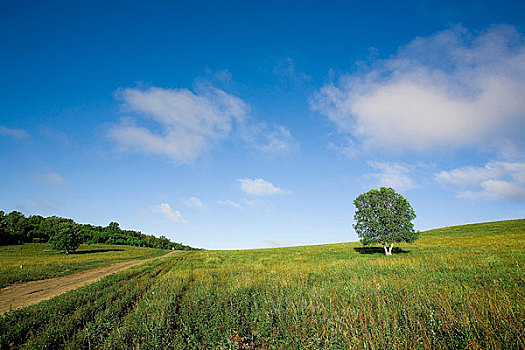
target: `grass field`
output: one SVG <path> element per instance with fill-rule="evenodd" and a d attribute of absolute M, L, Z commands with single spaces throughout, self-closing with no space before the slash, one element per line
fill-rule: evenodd
<path fill-rule="evenodd" d="M 11 311 L 0 318 L 0 348 L 45 349 L 67 348 L 142 349 L 388 349 L 525 349 L 525 219 L 454 227 L 424 232 L 415 244 L 400 246 L 392 257 L 385 257 L 381 248 L 363 248 L 357 243 L 239 251 L 195 251 L 153 261 L 107 277 L 96 283 L 28 308 Z"/>
<path fill-rule="evenodd" d="M 141 248 L 128 246 L 99 244 L 87 245 L 82 244 L 76 252 L 68 254 L 51 250 L 48 244 L 42 243 L 29 243 L 21 245 L 0 246 L 0 288 L 15 283 L 61 276 L 118 262 L 155 257 L 165 254 L 169 251 L 151 248 Z"/>

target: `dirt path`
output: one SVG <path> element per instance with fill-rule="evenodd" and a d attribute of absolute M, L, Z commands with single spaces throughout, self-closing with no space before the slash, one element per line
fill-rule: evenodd
<path fill-rule="evenodd" d="M 153 258 L 141 260 L 136 260 L 118 263 L 77 273 L 71 275 L 42 280 L 34 281 L 8 286 L 0 290 L 0 315 L 9 310 L 10 308 L 15 309 L 35 304 L 61 294 L 94 282 L 107 275 L 118 272 L 131 267 L 148 261 L 173 255 L 182 251 L 174 251 L 167 254 Z"/>

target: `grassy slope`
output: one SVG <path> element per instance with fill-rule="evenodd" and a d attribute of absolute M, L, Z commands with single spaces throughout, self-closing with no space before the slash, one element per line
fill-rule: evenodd
<path fill-rule="evenodd" d="M 397 348 L 525 348 L 525 287 L 523 269 L 525 262 L 525 220 L 510 221 L 460 226 L 428 231 L 413 245 L 402 245 L 395 256 L 385 257 L 380 249 L 364 249 L 357 243 L 242 251 L 208 251 L 188 252 L 113 276 L 93 285 L 26 309 L 9 312 L 0 322 L 0 347 L 10 344 L 24 348 L 55 348 L 61 345 L 72 348 L 95 346 L 103 348 L 188 348 L 192 349 L 207 348 Z"/>
<path fill-rule="evenodd" d="M 15 283 L 61 276 L 118 262 L 140 259 L 144 259 L 165 254 L 167 250 L 101 244 L 81 245 L 75 253 L 65 254 L 50 249 L 47 243 L 29 243 L 22 245 L 0 246 L 0 288 Z M 19 269 L 22 264 L 23 268 Z"/>

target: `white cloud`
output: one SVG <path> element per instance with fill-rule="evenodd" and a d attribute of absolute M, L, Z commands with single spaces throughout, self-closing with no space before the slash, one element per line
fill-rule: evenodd
<path fill-rule="evenodd" d="M 493 163 L 489 163 L 482 167 L 465 167 L 456 169 L 449 171 L 442 171 L 435 176 L 438 181 L 442 182 L 449 183 L 460 186 L 464 186 L 475 185 L 483 181 L 491 178 L 498 177 L 502 175 L 502 169 L 498 167 Z"/>
<path fill-rule="evenodd" d="M 494 26 L 476 36 L 459 26 L 425 38 L 417 38 L 399 50 L 397 55 L 389 59 L 378 61 L 365 71 L 343 76 L 338 82 L 325 85 L 311 100 L 312 108 L 326 115 L 337 127 L 339 132 L 351 136 L 364 149 L 385 149 L 395 151 L 412 151 L 416 152 L 444 148 L 456 149 L 482 145 L 499 148 L 501 152 L 524 146 L 523 135 L 525 131 L 525 52 L 524 37 L 511 26 Z"/>
<path fill-rule="evenodd" d="M 188 199 L 184 200 L 185 205 L 192 208 L 202 209 L 206 207 L 205 206 L 199 198 L 195 197 L 191 197 Z"/>
<path fill-rule="evenodd" d="M 513 180 L 525 184 L 525 163 L 520 163 L 502 162 L 498 162 L 500 163 L 495 163 L 500 166 L 508 173 L 509 173 Z"/>
<path fill-rule="evenodd" d="M 510 182 L 502 180 L 487 180 L 481 184 L 484 191 L 486 193 L 491 197 L 498 199 L 510 199 L 514 200 L 519 201 L 525 200 L 525 186 Z"/>
<path fill-rule="evenodd" d="M 232 207 L 238 209 L 243 209 L 243 206 L 236 202 L 228 199 L 229 200 L 217 200 L 217 204 L 224 207 Z"/>
<path fill-rule="evenodd" d="M 263 241 L 271 247 L 277 248 L 282 247 L 289 247 L 293 245 L 291 242 L 285 241 L 278 241 L 270 239 L 266 239 L 268 240 Z"/>
<path fill-rule="evenodd" d="M 204 82 L 204 84 L 211 83 L 209 82 L 216 83 L 222 83 L 222 85 L 227 84 L 232 82 L 232 74 L 229 70 L 225 69 L 221 70 L 214 70 L 208 67 L 205 67 L 204 70 L 205 74 L 205 78 L 197 78 L 197 82 L 198 81 Z"/>
<path fill-rule="evenodd" d="M 60 208 L 62 207 L 62 203 L 58 200 L 53 198 L 36 198 L 35 201 L 35 206 L 37 209 L 47 213 L 56 211 Z"/>
<path fill-rule="evenodd" d="M 239 179 L 237 180 L 240 184 L 241 190 L 245 193 L 249 195 L 261 196 L 272 195 L 276 195 L 283 194 L 286 192 L 271 183 L 265 180 L 261 179 Z"/>
<path fill-rule="evenodd" d="M 253 200 L 243 199 L 243 203 L 247 206 L 250 207 L 254 207 L 261 203 L 261 201 L 257 200 Z"/>
<path fill-rule="evenodd" d="M 327 135 L 334 140 L 329 142 L 327 146 L 329 150 L 330 149 L 337 151 L 337 152 L 346 156 L 350 158 L 357 156 L 359 152 L 359 148 L 357 144 L 352 139 L 346 136 L 333 133 Z"/>
<path fill-rule="evenodd" d="M 281 125 L 269 126 L 265 123 L 248 122 L 249 107 L 242 99 L 202 82 L 195 93 L 187 89 L 166 89 L 155 87 L 144 89 L 123 89 L 118 91 L 117 95 L 123 102 L 123 110 L 135 116 L 121 119 L 120 123 L 109 127 L 108 137 L 115 141 L 121 149 L 141 152 L 147 154 L 163 155 L 178 163 L 191 163 L 210 148 L 217 142 L 229 136 L 236 126 L 241 139 L 252 147 L 266 153 L 277 154 L 288 153 L 297 146 L 298 142 L 293 137 L 287 127 Z M 225 71 L 218 74 L 225 79 L 231 79 Z"/>
<path fill-rule="evenodd" d="M 489 162 L 483 167 L 466 167 L 440 172 L 435 177 L 438 181 L 455 185 L 461 188 L 471 188 L 458 192 L 458 198 L 477 199 L 490 199 L 522 201 L 525 200 L 525 163 L 497 162 Z"/>
<path fill-rule="evenodd" d="M 228 199 L 226 200 L 219 200 L 215 201 L 221 206 L 226 207 L 232 207 L 238 209 L 244 209 L 256 207 L 262 203 L 260 200 L 254 200 L 244 199 L 239 202 Z"/>
<path fill-rule="evenodd" d="M 40 134 L 45 137 L 63 146 L 64 147 L 69 147 L 70 143 L 68 136 L 64 133 L 56 130 L 50 127 L 44 127 L 40 128 Z"/>
<path fill-rule="evenodd" d="M 258 124 L 244 125 L 241 131 L 241 136 L 247 144 L 265 153 L 272 154 L 284 154 L 288 153 L 298 146 L 298 142 L 291 134 L 288 128 L 280 125 L 271 127 L 264 123 L 256 123 Z"/>
<path fill-rule="evenodd" d="M 3 126 L 0 125 L 0 136 L 5 136 L 13 138 L 19 140 L 27 139 L 29 137 L 28 132 L 22 129 L 16 129 L 10 128 Z"/>
<path fill-rule="evenodd" d="M 154 87 L 145 90 L 137 89 L 122 89 L 118 94 L 123 101 L 125 109 L 143 118 L 142 125 L 138 125 L 136 120 L 127 118 L 122 119 L 120 124 L 112 126 L 107 134 L 115 141 L 123 148 L 150 154 L 164 155 L 178 163 L 190 163 L 209 148 L 215 142 L 225 137 L 230 133 L 234 121 L 242 121 L 246 116 L 249 110 L 249 106 L 239 98 L 229 94 L 217 88 L 202 85 L 197 93 L 184 89 L 165 89 Z"/>
<path fill-rule="evenodd" d="M 476 200 L 485 199 L 489 199 L 523 201 L 525 200 L 525 187 L 521 186 L 517 184 L 502 180 L 488 180 L 481 183 L 482 190 L 476 191 L 462 191 L 458 193 L 457 197 L 460 198 Z"/>
<path fill-rule="evenodd" d="M 288 83 L 285 85 L 289 85 L 290 88 L 296 87 L 304 83 L 308 82 L 312 80 L 311 76 L 297 69 L 297 63 L 293 58 L 289 57 L 278 59 L 278 60 L 272 72 L 277 76 L 281 78 L 281 84 Z"/>
<path fill-rule="evenodd" d="M 63 208 L 63 204 L 58 199 L 49 197 L 42 197 L 32 193 L 27 195 L 27 201 L 23 201 L 26 203 L 17 203 L 17 210 L 24 211 L 29 208 L 34 209 L 40 212 L 45 213 L 55 214 L 59 209 Z"/>
<path fill-rule="evenodd" d="M 162 204 L 154 206 L 151 209 L 155 212 L 161 213 L 171 220 L 176 221 L 174 222 L 185 224 L 186 222 L 183 218 L 179 211 L 172 209 L 170 205 L 167 203 L 162 203 Z"/>
<path fill-rule="evenodd" d="M 415 183 L 409 175 L 410 171 L 408 167 L 401 164 L 395 163 L 373 162 L 368 162 L 368 165 L 378 170 L 378 172 L 366 174 L 364 179 L 370 179 L 373 187 L 389 187 L 393 188 L 397 191 L 404 191 L 409 190 L 415 187 Z"/>
<path fill-rule="evenodd" d="M 41 174 L 36 177 L 37 181 L 46 185 L 49 186 L 57 188 L 64 188 L 68 187 L 66 182 L 60 174 L 53 172 L 49 172 L 47 173 Z"/>

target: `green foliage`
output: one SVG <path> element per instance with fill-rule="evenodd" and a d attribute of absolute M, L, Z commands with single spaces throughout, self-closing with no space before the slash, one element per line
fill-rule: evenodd
<path fill-rule="evenodd" d="M 52 249 L 65 252 L 65 254 L 76 251 L 81 243 L 80 229 L 72 220 L 65 222 L 61 222 L 56 226 L 54 235 L 49 239 L 49 243 Z"/>
<path fill-rule="evenodd" d="M 0 245 L 2 245 L 7 244 L 8 240 L 8 237 L 6 229 L 7 224 L 6 223 L 5 219 L 5 215 L 4 211 L 0 211 Z"/>
<path fill-rule="evenodd" d="M 391 188 L 382 187 L 378 190 L 371 190 L 357 197 L 354 201 L 356 208 L 354 218 L 356 222 L 354 228 L 364 246 L 378 243 L 384 246 L 387 255 L 391 255 L 392 249 L 394 243 L 406 242 L 410 243 L 415 241 L 418 237 L 418 233 L 414 229 L 411 221 L 416 217 L 414 210 L 406 199 Z M 387 246 L 391 247 L 387 251 Z"/>
<path fill-rule="evenodd" d="M 74 232 L 80 231 L 80 243 L 96 244 L 101 243 L 123 245 L 128 245 L 140 247 L 153 247 L 161 249 L 188 250 L 196 249 L 176 242 L 172 242 L 164 236 L 158 237 L 144 234 L 138 231 L 128 230 L 122 230 L 117 222 L 111 222 L 107 227 L 88 225 L 90 224 L 77 224 L 70 219 L 53 216 L 45 218 L 38 215 L 26 217 L 20 212 L 14 211 L 6 216 L 3 211 L 0 211 L 0 246 L 5 245 L 29 243 L 39 243 L 48 242 L 56 233 L 61 224 L 73 225 L 75 227 Z"/>
<path fill-rule="evenodd" d="M 156 244 L 156 248 L 163 249 L 169 249 L 170 247 L 170 243 L 171 243 L 168 238 L 164 236 L 160 236 Z"/>
<path fill-rule="evenodd" d="M 402 253 L 388 259 L 355 243 L 239 251 L 193 251 L 154 261 L 105 278 L 96 283 L 28 308 L 11 311 L 0 318 L 0 348 L 43 349 L 316 349 L 525 349 L 525 283 L 523 269 L 525 258 L 525 219 L 506 222 L 489 223 L 422 232 L 420 239 L 410 246 L 401 244 Z M 448 244 L 436 245 L 435 240 L 440 238 Z"/>
<path fill-rule="evenodd" d="M 23 242 L 23 238 L 27 233 L 28 227 L 27 223 L 23 214 L 17 211 L 13 211 L 7 215 L 3 218 L 4 224 L 5 225 L 3 238 L 10 244 L 19 244 Z"/>
<path fill-rule="evenodd" d="M 45 218 L 39 215 L 34 215 L 28 217 L 26 221 L 29 227 L 26 240 L 28 242 L 46 242 L 49 238 L 48 234 L 39 228 L 44 224 Z"/>

